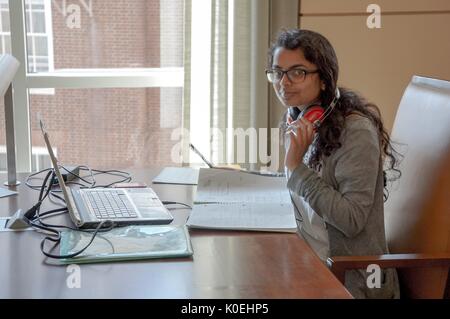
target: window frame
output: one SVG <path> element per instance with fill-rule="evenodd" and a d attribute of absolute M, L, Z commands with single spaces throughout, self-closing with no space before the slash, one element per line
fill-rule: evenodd
<path fill-rule="evenodd" d="M 36 73 L 28 73 L 28 66 L 26 42 L 25 9 L 25 0 L 9 0 L 11 40 L 11 53 L 21 64 L 13 82 L 14 90 L 14 125 L 16 140 L 17 172 L 31 172 L 31 139 L 29 99 L 30 90 L 35 89 L 50 88 L 54 89 L 65 88 L 81 89 L 102 88 L 154 88 L 171 87 L 184 88 L 184 67 L 158 68 L 130 69 L 77 69 Z"/>
<path fill-rule="evenodd" d="M 50 72 L 54 70 L 53 43 L 51 40 L 53 39 L 52 19 L 52 15 L 51 0 L 42 0 L 42 4 L 44 5 L 44 9 L 33 9 L 33 5 L 35 0 L 29 0 L 28 5 L 26 9 L 27 15 L 29 15 L 29 24 L 30 32 L 27 31 L 27 42 L 29 37 L 31 38 L 32 50 L 31 55 L 28 56 L 34 60 L 32 65 L 33 69 L 31 73 L 37 73 L 37 64 L 36 59 L 42 57 L 47 57 L 47 72 Z M 39 12 L 44 13 L 45 24 L 45 32 L 35 32 L 34 28 L 33 19 L 33 12 Z M 36 53 L 36 48 L 35 41 L 37 37 L 45 37 L 47 41 L 47 56 L 38 56 Z"/>
<path fill-rule="evenodd" d="M 46 72 L 50 72 L 54 70 L 53 41 L 52 17 L 51 0 L 41 0 L 39 4 L 45 5 L 43 9 L 33 9 L 36 0 L 29 0 L 28 4 L 25 9 L 30 21 L 30 32 L 27 31 L 27 41 L 30 41 L 32 47 L 28 62 L 32 60 L 31 68 L 33 69 L 31 73 L 37 73 L 37 58 L 46 58 Z M 36 12 L 44 13 L 44 18 L 45 32 L 35 32 L 33 22 L 33 13 Z M 47 48 L 47 55 L 37 55 L 36 50 L 35 41 L 37 37 L 46 38 Z M 0 35 L 3 49 L 1 54 L 5 54 L 6 42 L 5 37 L 11 37 L 11 30 L 5 31 L 0 27 Z M 9 8 L 4 8 L 0 7 L 0 12 L 9 12 Z M 0 2 L 9 4 L 7 0 L 0 1 Z M 0 26 L 2 22 L 2 18 L 0 14 Z"/>
<path fill-rule="evenodd" d="M 30 32 L 27 32 L 27 42 L 30 41 L 32 45 L 32 54 L 28 56 L 28 62 L 33 61 L 30 68 L 33 68 L 33 73 L 37 72 L 37 59 L 42 57 L 46 59 L 46 63 L 45 66 L 46 72 L 50 72 L 54 71 L 53 29 L 52 26 L 52 13 L 51 0 L 41 0 L 40 4 L 44 5 L 44 9 L 33 9 L 36 0 L 29 0 L 28 5 L 25 9 L 26 13 L 30 17 Z M 45 32 L 34 32 L 33 19 L 33 12 L 40 12 L 44 13 L 45 24 Z M 35 54 L 35 41 L 36 37 L 45 37 L 47 45 L 47 55 L 43 56 L 44 55 L 39 56 Z M 44 88 L 42 89 L 31 89 L 29 94 L 44 95 L 55 95 L 55 88 Z M 0 31 L 0 39 L 3 49 L 1 53 L 5 53 L 6 44 L 5 37 L 10 37 L 11 42 L 11 34 L 10 30 L 7 32 L 2 29 Z M 9 8 L 0 8 L 0 12 L 9 12 Z M 8 4 L 8 1 L 0 1 L 0 2 Z M 0 26 L 2 22 L 2 19 L 0 15 Z"/>
<path fill-rule="evenodd" d="M 5 37 L 9 36 L 10 38 L 10 32 L 8 32 L 4 31 L 2 26 L 3 26 L 2 12 L 9 12 L 8 8 L 3 8 L 1 5 L 0 8 L 0 40 L 2 44 L 1 48 L 2 48 L 1 52 L 0 53 L 3 54 L 5 53 L 6 43 Z M 6 3 L 8 4 L 7 1 Z"/>
<path fill-rule="evenodd" d="M 39 171 L 47 168 L 50 166 L 42 166 L 40 158 L 44 158 L 48 159 L 48 164 L 51 164 L 51 161 L 47 151 L 46 147 L 34 146 L 32 148 L 32 159 L 34 159 L 34 165 L 32 165 L 32 170 L 35 171 Z M 0 145 L 0 155 L 1 157 L 5 156 L 4 160 L 5 166 L 3 166 L 3 158 L 0 162 L 0 172 L 5 173 L 7 172 L 7 167 L 6 160 L 7 162 L 6 153 L 7 155 L 6 145 Z M 57 149 L 54 149 L 54 152 L 57 157 Z"/>

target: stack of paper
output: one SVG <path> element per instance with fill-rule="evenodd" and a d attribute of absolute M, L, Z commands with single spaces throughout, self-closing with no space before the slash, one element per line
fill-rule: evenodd
<path fill-rule="evenodd" d="M 18 192 L 12 191 L 11 191 L 7 189 L 0 187 L 0 198 L 10 196 L 18 194 L 16 193 Z"/>
<path fill-rule="evenodd" d="M 194 168 L 186 167 L 166 167 L 161 171 L 159 175 L 152 180 L 153 183 L 158 184 L 170 184 L 191 185 L 197 185 L 198 180 L 199 170 Z"/>
<path fill-rule="evenodd" d="M 267 231 L 296 232 L 297 228 L 294 211 L 286 184 L 286 179 L 282 177 L 271 177 L 239 172 L 216 169 L 200 169 L 197 192 L 193 210 L 186 225 L 192 228 L 226 229 Z"/>

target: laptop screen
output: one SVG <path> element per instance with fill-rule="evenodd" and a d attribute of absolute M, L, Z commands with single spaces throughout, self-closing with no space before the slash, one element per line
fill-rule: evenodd
<path fill-rule="evenodd" d="M 57 177 L 58 182 L 63 193 L 64 198 L 66 201 L 67 207 L 70 213 L 72 211 L 72 207 L 70 198 L 63 178 L 61 172 L 59 168 L 57 159 L 55 156 L 50 142 L 48 133 L 46 132 L 44 124 L 42 120 L 40 120 L 40 125 L 41 129 L 47 149 L 56 175 Z"/>

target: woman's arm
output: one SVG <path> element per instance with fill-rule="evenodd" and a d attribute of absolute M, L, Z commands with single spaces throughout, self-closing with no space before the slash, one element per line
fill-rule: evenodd
<path fill-rule="evenodd" d="M 341 147 L 332 154 L 331 165 L 335 167 L 334 173 L 337 184 L 337 190 L 328 184 L 315 172 L 302 163 L 293 172 L 288 182 L 288 188 L 305 199 L 314 210 L 318 214 L 329 224 L 340 230 L 346 237 L 355 237 L 365 226 L 373 204 L 376 185 L 380 167 L 380 151 L 378 135 L 373 126 L 367 118 L 362 120 L 348 121 Z"/>

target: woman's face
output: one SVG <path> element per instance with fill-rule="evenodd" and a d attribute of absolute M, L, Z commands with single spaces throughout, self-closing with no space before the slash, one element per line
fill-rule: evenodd
<path fill-rule="evenodd" d="M 326 88 L 318 73 L 307 73 L 303 81 L 292 82 L 285 73 L 280 81 L 272 84 L 278 97 L 285 107 L 289 107 L 296 106 L 302 109 L 302 107 L 318 99 L 321 91 Z M 293 69 L 302 69 L 306 71 L 315 71 L 318 69 L 316 65 L 307 61 L 301 49 L 290 50 L 285 48 L 279 47 L 274 51 L 272 69 L 286 71 Z"/>

